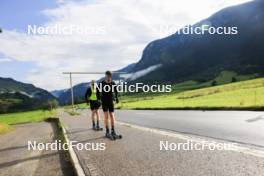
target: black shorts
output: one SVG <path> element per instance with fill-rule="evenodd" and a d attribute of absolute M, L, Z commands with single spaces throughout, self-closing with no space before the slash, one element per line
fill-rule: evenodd
<path fill-rule="evenodd" d="M 107 111 L 111 112 L 114 112 L 114 103 L 113 102 L 110 102 L 106 103 L 102 103 L 102 107 L 104 112 L 109 112 Z"/>
<path fill-rule="evenodd" d="M 90 100 L 90 107 L 92 111 L 94 110 L 98 110 L 101 105 L 99 101 Z"/>

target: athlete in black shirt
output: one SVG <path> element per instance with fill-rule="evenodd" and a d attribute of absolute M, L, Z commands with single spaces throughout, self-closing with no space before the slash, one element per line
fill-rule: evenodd
<path fill-rule="evenodd" d="M 112 73 L 109 71 L 108 70 L 105 74 L 105 80 L 102 81 L 100 86 L 102 106 L 104 113 L 104 115 L 105 119 L 104 119 L 106 131 L 106 137 L 108 137 L 110 136 L 108 123 L 108 118 L 110 115 L 111 127 L 111 135 L 114 136 L 116 135 L 114 125 L 115 125 L 114 108 L 114 99 L 118 104 L 118 94 L 117 90 L 116 85 L 112 80 Z"/>

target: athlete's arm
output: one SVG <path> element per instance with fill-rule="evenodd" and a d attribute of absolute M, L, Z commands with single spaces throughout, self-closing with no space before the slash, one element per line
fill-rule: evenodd
<path fill-rule="evenodd" d="M 117 87 L 115 83 L 113 81 L 114 89 L 115 97 L 116 103 L 119 103 L 118 94 Z"/>
<path fill-rule="evenodd" d="M 85 95 L 85 100 L 88 105 L 89 103 L 89 99 L 91 95 L 91 88 L 89 87 L 86 92 Z"/>
<path fill-rule="evenodd" d="M 96 87 L 96 92 L 97 100 L 100 101 L 101 101 L 101 93 L 99 89 L 97 88 Z M 100 82 L 100 84 L 101 84 L 101 83 Z"/>

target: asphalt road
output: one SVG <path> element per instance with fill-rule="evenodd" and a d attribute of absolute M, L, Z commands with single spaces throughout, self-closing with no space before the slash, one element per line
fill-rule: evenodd
<path fill-rule="evenodd" d="M 257 146 L 264 147 L 264 112 L 235 111 L 171 111 L 149 110 L 117 110 L 116 113 L 118 122 L 119 121 L 125 122 L 142 126 L 167 130 L 196 135 L 208 137 L 240 143 L 253 145 Z"/>
<path fill-rule="evenodd" d="M 264 172 L 264 164 L 263 155 L 255 155 L 235 150 L 182 150 L 160 150 L 160 142 L 165 141 L 176 144 L 185 143 L 188 141 L 184 138 L 162 134 L 161 131 L 154 132 L 150 130 L 145 130 L 136 126 L 118 123 L 116 125 L 116 131 L 124 137 L 120 140 L 112 141 L 104 137 L 105 131 L 93 131 L 91 128 L 91 115 L 89 110 L 80 111 L 80 115 L 72 116 L 65 112 L 61 111 L 59 115 L 66 129 L 69 140 L 79 143 L 92 145 L 105 144 L 105 150 L 90 150 L 73 148 L 86 175 L 95 176 L 136 176 L 193 176 L 227 176 L 231 175 L 240 176 L 262 176 Z M 123 111 L 118 113 L 130 114 L 131 118 L 139 116 L 132 115 L 139 111 Z M 146 113 L 142 116 L 147 117 Z M 176 133 L 168 133 L 172 135 Z"/>

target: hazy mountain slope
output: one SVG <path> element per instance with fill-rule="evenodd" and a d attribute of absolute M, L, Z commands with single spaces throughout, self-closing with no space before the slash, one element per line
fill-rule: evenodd
<path fill-rule="evenodd" d="M 162 64 L 162 66 L 149 74 L 140 78 L 138 81 L 157 82 L 181 82 L 187 80 L 207 81 L 214 78 L 223 70 L 233 71 L 239 74 L 254 74 L 263 75 L 264 71 L 264 37 L 263 33 L 264 29 L 264 1 L 259 0 L 224 9 L 216 13 L 209 18 L 194 25 L 199 26 L 205 22 L 210 22 L 212 26 L 230 26 L 230 27 L 234 26 L 238 27 L 239 35 L 212 35 L 208 34 L 202 35 L 191 35 L 177 34 L 158 40 L 151 42 L 144 50 L 142 58 L 134 67 L 131 72 L 136 72 L 147 68 L 152 65 Z"/>
<path fill-rule="evenodd" d="M 147 45 L 139 62 L 135 64 L 134 63 L 118 71 L 128 72 L 133 81 L 149 83 L 157 82 L 160 83 L 178 83 L 190 80 L 198 82 L 207 82 L 215 79 L 223 72 L 229 72 L 238 77 L 234 78 L 239 81 L 241 76 L 249 79 L 264 75 L 264 37 L 263 33 L 264 29 L 264 1 L 258 0 L 243 4 L 226 8 L 214 14 L 210 17 L 197 23 L 193 26 L 199 26 L 210 23 L 214 27 L 238 27 L 238 35 L 213 35 L 207 34 L 201 35 L 189 34 L 191 35 L 179 34 L 175 34 L 159 40 L 154 41 Z M 84 101 L 84 93 L 89 83 L 84 83 L 74 86 L 75 102 Z M 70 89 L 62 93 L 59 97 L 60 103 L 67 104 L 71 102 Z M 119 79 L 118 75 L 113 75 L 114 79 Z M 231 82 L 233 78 L 228 81 Z"/>

